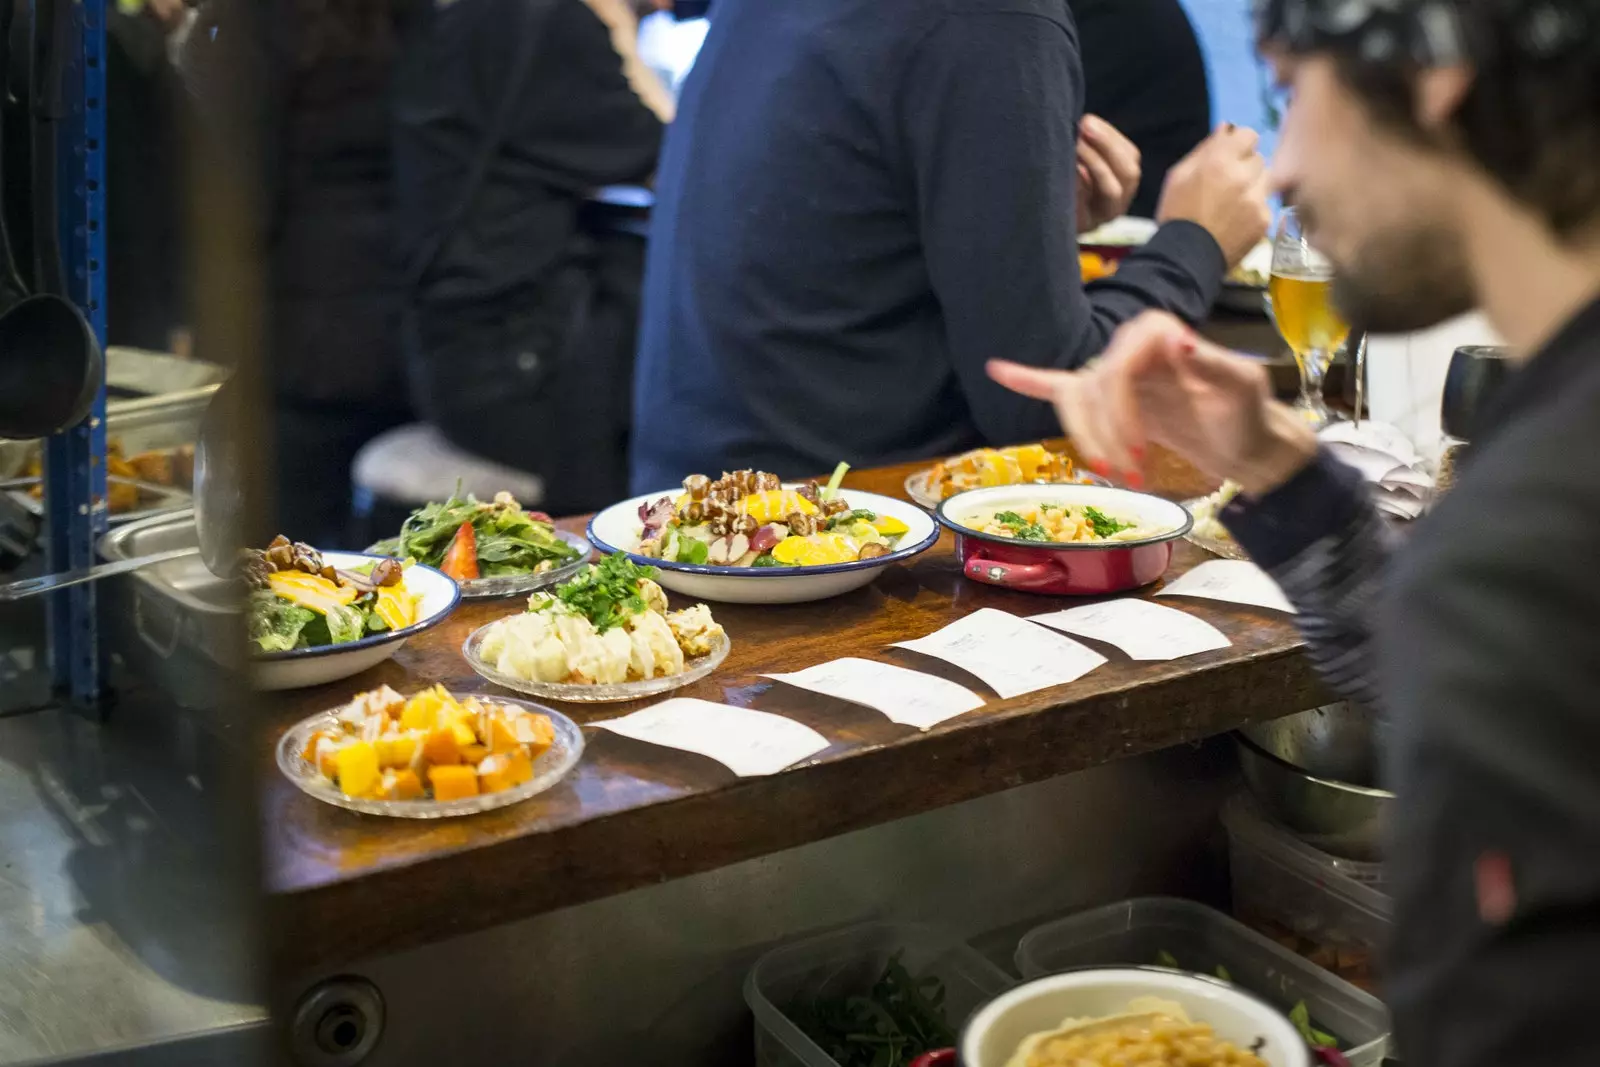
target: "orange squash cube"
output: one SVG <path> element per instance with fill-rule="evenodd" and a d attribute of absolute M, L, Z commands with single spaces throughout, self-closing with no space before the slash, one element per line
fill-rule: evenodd
<path fill-rule="evenodd" d="M 420 799 L 426 794 L 419 776 L 409 768 L 397 771 L 392 771 L 385 774 L 380 794 L 382 799 L 400 801 Z"/>
<path fill-rule="evenodd" d="M 317 744 L 315 752 L 314 761 L 319 771 L 324 777 L 335 781 L 338 777 L 337 758 L 340 752 L 348 743 L 334 736 L 329 736 L 321 739 Z"/>
<path fill-rule="evenodd" d="M 339 788 L 348 796 L 361 797 L 373 795 L 377 790 L 381 780 L 376 749 L 371 743 L 358 742 L 346 746 L 339 751 L 336 759 Z"/>
<path fill-rule="evenodd" d="M 401 734 L 381 737 L 375 741 L 375 746 L 381 768 L 388 769 L 406 768 L 412 764 L 422 740 L 421 735 L 414 733 Z"/>
<path fill-rule="evenodd" d="M 400 718 L 402 728 L 408 730 L 430 730 L 434 727 L 440 705 L 438 697 L 430 689 L 417 694 L 405 703 Z"/>
<path fill-rule="evenodd" d="M 320 741 L 324 739 L 333 740 L 338 736 L 333 731 L 325 730 L 319 730 L 312 733 L 307 739 L 306 743 L 301 752 L 301 758 L 307 762 L 312 763 L 317 762 L 317 752 Z"/>
<path fill-rule="evenodd" d="M 523 750 L 520 749 L 509 754 L 510 769 L 512 785 L 519 785 L 530 780 L 534 773 L 532 758 Z"/>
<path fill-rule="evenodd" d="M 474 744 L 460 746 L 460 754 L 462 762 L 477 766 L 491 753 L 487 746 Z"/>
<path fill-rule="evenodd" d="M 477 770 L 471 766 L 447 765 L 432 767 L 429 771 L 429 780 L 435 800 L 444 801 L 454 800 L 479 795 L 479 780 Z"/>
<path fill-rule="evenodd" d="M 514 783 L 510 755 L 497 753 L 486 757 L 477 767 L 478 781 L 481 792 L 486 793 L 496 792 L 511 788 Z"/>
<path fill-rule="evenodd" d="M 535 760 L 553 745 L 555 737 L 553 724 L 546 716 L 534 714 L 523 714 L 516 719 L 513 728 L 518 741 L 527 746 L 530 758 Z"/>
<path fill-rule="evenodd" d="M 460 748 L 453 730 L 446 726 L 429 730 L 423 748 L 425 760 L 432 765 L 453 765 L 461 762 Z"/>
<path fill-rule="evenodd" d="M 502 714 L 495 714 L 488 718 L 489 728 L 488 745 L 491 751 L 498 753 L 519 750 L 523 742 L 518 738 L 514 729 Z"/>

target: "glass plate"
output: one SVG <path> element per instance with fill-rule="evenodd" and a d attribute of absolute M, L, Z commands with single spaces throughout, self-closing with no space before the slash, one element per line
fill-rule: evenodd
<path fill-rule="evenodd" d="M 1249 560 L 1249 556 L 1241 546 L 1230 538 L 1220 539 L 1203 536 L 1192 529 L 1183 535 L 1184 539 L 1210 553 L 1223 558 L 1235 560 Z M 1205 502 L 1207 498 L 1203 497 L 1184 501 L 1182 506 L 1193 516 L 1195 508 Z"/>
<path fill-rule="evenodd" d="M 495 598 L 530 592 L 566 580 L 574 575 L 587 563 L 592 552 L 592 546 L 585 536 L 556 529 L 556 537 L 579 551 L 580 555 L 576 560 L 544 572 L 506 575 L 474 579 L 458 582 L 464 599 Z"/>
<path fill-rule="evenodd" d="M 579 762 L 585 746 L 580 726 L 558 711 L 532 702 L 495 695 L 492 701 L 515 706 L 549 717 L 556 735 L 552 746 L 535 761 L 533 778 L 511 789 L 444 802 L 427 799 L 396 801 L 348 797 L 300 755 L 310 734 L 335 722 L 332 711 L 322 712 L 299 722 L 284 734 L 277 747 L 277 764 L 285 776 L 302 791 L 326 803 L 361 813 L 407 818 L 430 819 L 478 813 L 514 804 L 553 787 Z"/>
<path fill-rule="evenodd" d="M 909 475 L 904 484 L 907 496 L 918 505 L 930 510 L 936 509 L 943 500 L 928 484 L 934 469 L 929 468 Z M 1111 482 L 1092 473 L 1077 472 L 1070 483 L 1035 482 L 1030 484 L 1085 484 L 1111 487 Z"/>
<path fill-rule="evenodd" d="M 486 680 L 510 690 L 548 699 L 587 703 L 621 702 L 656 695 L 680 688 L 706 677 L 726 660 L 732 643 L 725 633 L 718 638 L 707 655 L 686 661 L 684 671 L 675 675 L 618 683 L 592 684 L 550 683 L 513 677 L 496 670 L 483 659 L 479 650 L 490 623 L 474 631 L 463 644 L 462 653 L 473 670 Z"/>

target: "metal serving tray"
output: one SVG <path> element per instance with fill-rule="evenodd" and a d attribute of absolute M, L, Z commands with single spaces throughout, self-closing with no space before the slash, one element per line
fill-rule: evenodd
<path fill-rule="evenodd" d="M 218 664 L 235 667 L 240 661 L 236 616 L 240 606 L 236 585 L 211 573 L 198 554 L 145 568 L 130 575 L 122 587 L 131 602 L 130 620 L 140 642 L 163 660 L 171 657 L 181 646 L 190 645 Z M 199 542 L 192 509 L 182 509 L 121 526 L 102 537 L 98 549 L 105 560 L 112 561 L 178 548 L 197 547 Z"/>

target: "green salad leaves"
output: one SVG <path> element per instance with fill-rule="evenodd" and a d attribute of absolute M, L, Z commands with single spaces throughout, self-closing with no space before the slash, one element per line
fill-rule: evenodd
<path fill-rule="evenodd" d="M 957 1037 L 947 1018 L 944 986 L 936 976 L 913 977 L 901 961 L 901 953 L 896 953 L 865 995 L 803 998 L 786 1006 L 786 1013 L 803 1032 L 843 1067 L 905 1067 L 926 1051 L 953 1046 Z"/>
<path fill-rule="evenodd" d="M 269 590 L 256 590 L 249 594 L 246 613 L 248 637 L 264 652 L 289 651 L 299 646 L 302 635 L 307 626 L 320 618 L 315 612 L 283 600 Z"/>
<path fill-rule="evenodd" d="M 493 502 L 481 502 L 470 494 L 462 495 L 458 492 L 445 501 L 429 503 L 413 512 L 404 522 L 398 537 L 378 542 L 367 550 L 373 553 L 403 559 L 409 557 L 429 566 L 440 567 L 454 535 L 463 522 L 472 523 L 481 577 L 493 577 L 534 572 L 545 562 L 557 567 L 578 558 L 578 551 L 557 537 L 553 527 L 530 516 L 509 494 L 499 493 Z"/>

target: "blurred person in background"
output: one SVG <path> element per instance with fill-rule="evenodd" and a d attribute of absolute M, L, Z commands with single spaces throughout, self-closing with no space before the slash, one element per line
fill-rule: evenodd
<path fill-rule="evenodd" d="M 1222 514 L 1231 533 L 1293 599 L 1313 662 L 1341 693 L 1378 707 L 1393 724 L 1386 777 L 1399 794 L 1386 861 L 1396 924 L 1383 982 L 1404 1061 L 1430 1067 L 1587 1067 L 1599 1061 L 1587 1022 L 1600 1006 L 1592 965 L 1600 951 L 1600 672 L 1595 637 L 1600 608 L 1600 196 L 1600 0 L 1262 0 L 1257 9 L 1261 46 L 1291 98 L 1273 168 L 1286 200 L 1298 204 L 1310 240 L 1336 264 L 1335 297 L 1348 317 L 1380 333 L 1424 329 L 1478 305 L 1511 347 L 1516 370 L 1480 419 L 1455 486 L 1396 548 L 1358 473 L 1320 450 L 1309 424 L 1272 397 L 1261 365 L 1206 344 L 1173 317 L 1153 313 L 1122 328 L 1094 367 L 1073 374 L 996 364 L 993 376 L 1026 396 L 1052 399 L 1084 457 L 1128 472 L 1151 441 L 1173 449 L 1215 477 L 1237 480 L 1243 492 Z"/>
<path fill-rule="evenodd" d="M 348 544 L 351 462 L 366 440 L 412 417 L 399 349 L 400 286 L 392 251 L 395 224 L 388 96 L 398 50 L 402 0 L 207 0 L 179 50 L 179 67 L 203 111 L 237 113 L 207 106 L 209 98 L 254 86 L 250 106 L 264 135 L 264 249 L 268 284 L 266 372 L 274 393 L 277 528 L 296 539 L 329 546 Z M 203 358 L 226 362 L 226 354 L 197 352 Z"/>
<path fill-rule="evenodd" d="M 643 255 L 639 241 L 587 224 L 587 201 L 603 185 L 646 182 L 654 171 L 664 123 L 671 118 L 671 98 L 633 54 L 634 14 L 622 0 L 455 0 L 424 4 L 410 34 L 397 87 L 395 138 L 400 257 L 408 289 L 404 348 L 417 409 L 451 444 L 474 455 L 539 476 L 544 498 L 522 501 L 555 512 L 588 510 L 624 492 L 633 359 Z"/>
<path fill-rule="evenodd" d="M 826 471 L 842 458 L 858 465 L 886 464 L 1034 437 L 1055 430 L 1049 406 L 1009 395 L 984 377 L 984 360 L 1002 353 L 1034 366 L 1073 367 L 1101 349 L 1117 324 L 1151 307 L 1194 321 L 1206 316 L 1227 270 L 1264 235 L 1268 219 L 1264 165 L 1250 130 L 1223 128 L 1170 173 L 1157 216 L 1165 225 L 1110 278 L 1083 285 L 1075 235 L 1126 211 L 1140 177 L 1138 151 L 1105 120 L 1086 115 L 1080 41 L 1066 0 L 947 0 L 824 0 L 779 6 L 752 0 L 716 0 L 705 44 L 685 82 L 663 155 L 651 228 L 635 395 L 634 492 L 675 484 L 688 473 L 750 467 L 796 477 Z"/>
<path fill-rule="evenodd" d="M 1179 0 L 1068 0 L 1078 28 L 1085 89 L 1084 110 L 1105 119 L 1139 148 L 1142 174 L 1127 213 L 1141 218 L 1155 217 L 1166 173 L 1205 139 L 1211 130 L 1211 103 L 1203 54 L 1194 30 Z"/>

